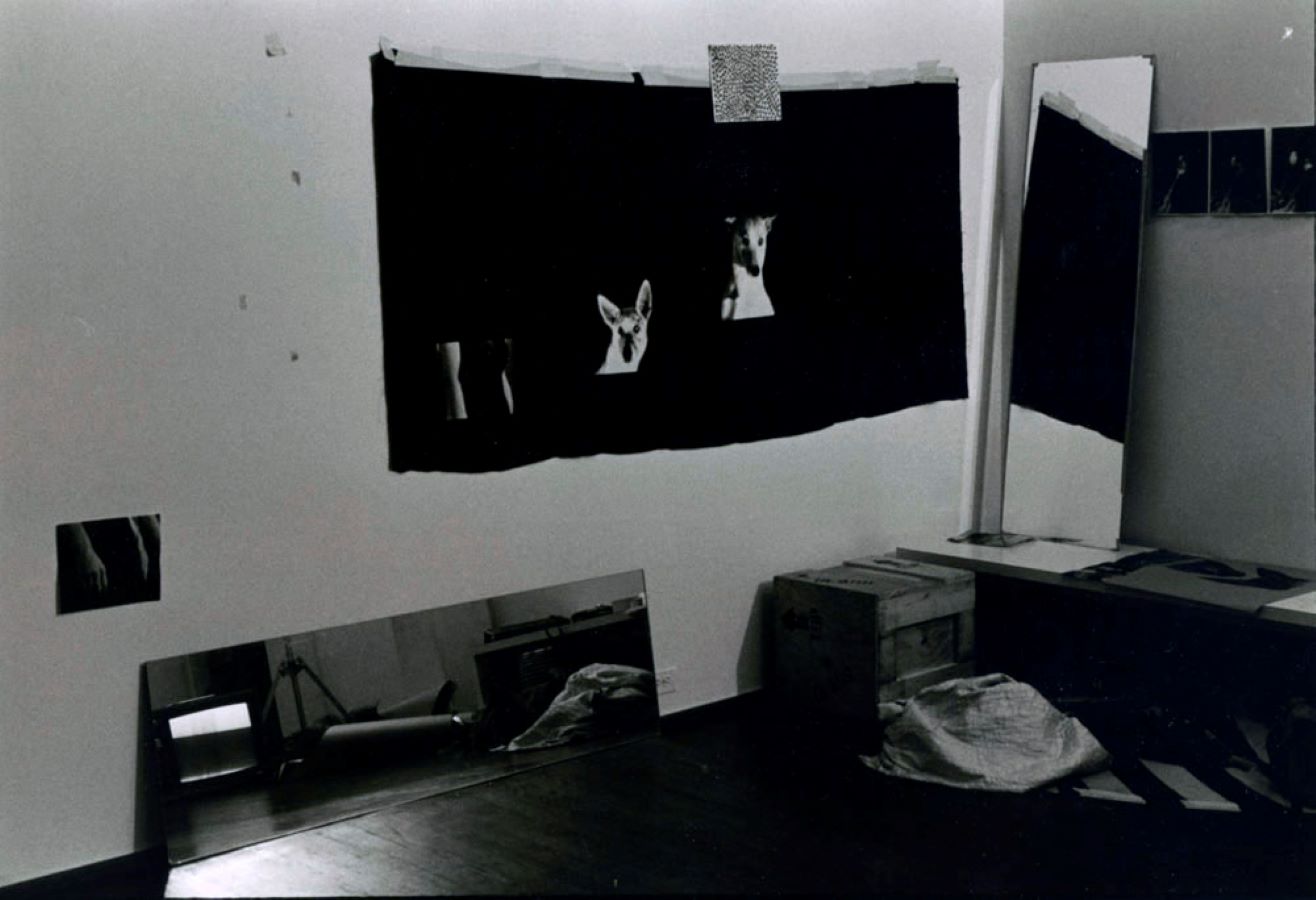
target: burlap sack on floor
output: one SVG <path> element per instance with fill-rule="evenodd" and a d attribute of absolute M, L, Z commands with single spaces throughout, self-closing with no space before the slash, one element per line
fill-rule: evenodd
<path fill-rule="evenodd" d="M 1110 755 L 1082 723 L 1054 708 L 1036 689 L 1000 673 L 947 681 L 926 688 L 904 703 L 904 708 L 887 728 L 879 755 L 861 758 L 867 765 L 883 774 L 965 788 L 1019 793 L 1070 775 L 1098 771 L 1109 766 Z"/>

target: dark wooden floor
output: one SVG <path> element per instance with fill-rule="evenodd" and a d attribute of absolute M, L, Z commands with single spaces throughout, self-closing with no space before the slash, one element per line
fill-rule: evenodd
<path fill-rule="evenodd" d="M 821 733 L 776 720 L 761 701 L 745 701 L 723 716 L 667 730 L 663 735 L 482 785 L 410 803 L 180 867 L 168 873 L 170 896 L 271 895 L 662 893 L 1069 893 L 1139 895 L 1171 893 L 1257 895 L 1316 894 L 1316 823 L 1303 816 L 1261 817 L 1072 800 L 1044 793 L 1016 796 L 985 795 L 884 779 L 861 766 L 855 752 L 876 749 L 854 732 Z M 158 862 L 118 879 L 67 877 L 31 885 L 14 896 L 63 892 L 80 896 L 162 894 L 167 871 Z"/>

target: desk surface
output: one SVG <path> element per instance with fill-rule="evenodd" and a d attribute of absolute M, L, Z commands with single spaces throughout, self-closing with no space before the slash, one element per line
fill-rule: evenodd
<path fill-rule="evenodd" d="M 898 554 L 912 558 L 935 557 L 944 564 L 980 571 L 1026 578 L 1050 575 L 1056 576 L 1090 566 L 1112 562 L 1153 548 L 1125 544 L 1118 550 L 1096 549 L 1070 543 L 1036 540 L 1010 547 L 995 547 L 953 542 L 945 538 L 918 538 L 900 543 Z"/>
<path fill-rule="evenodd" d="M 1065 573 L 1100 564 L 1113 562 L 1153 548 L 1124 544 L 1117 550 L 1096 549 L 1073 544 L 1039 540 L 1004 548 L 955 543 L 946 538 L 921 537 L 901 542 L 897 547 L 900 556 L 923 561 L 1063 587 L 1149 596 L 1155 594 L 1066 577 Z M 1260 619 L 1316 628 L 1316 589 L 1266 603 L 1256 614 Z M 1316 582 L 1316 573 L 1283 566 L 1282 571 Z"/>

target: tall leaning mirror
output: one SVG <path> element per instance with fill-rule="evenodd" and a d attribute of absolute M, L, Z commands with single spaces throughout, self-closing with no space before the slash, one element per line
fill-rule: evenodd
<path fill-rule="evenodd" d="M 1145 169 L 1154 65 L 1148 56 L 1039 64 L 1034 68 L 1011 372 L 1003 522 L 1005 532 L 1113 548 L 1118 545 L 1122 502 L 1123 455 L 1128 409 L 1145 197 Z"/>

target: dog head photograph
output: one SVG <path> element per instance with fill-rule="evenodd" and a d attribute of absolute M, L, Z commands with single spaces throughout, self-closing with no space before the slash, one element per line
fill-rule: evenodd
<path fill-rule="evenodd" d="M 596 374 L 608 374 L 631 373 L 637 371 L 647 346 L 647 330 L 652 309 L 652 293 L 649 281 L 645 280 L 641 285 L 634 305 L 622 309 L 601 294 L 596 296 L 599 312 L 610 333 L 610 342 L 602 364 Z"/>
<path fill-rule="evenodd" d="M 776 215 L 728 216 L 725 221 L 731 232 L 731 274 L 722 300 L 722 316 L 724 320 L 762 317 L 774 315 L 774 310 L 763 282 L 763 269 L 766 261 L 767 241 Z"/>
<path fill-rule="evenodd" d="M 732 250 L 733 264 L 744 268 L 751 277 L 760 277 L 767 252 L 767 239 L 775 219 L 775 216 L 752 216 L 728 217 L 726 221 L 732 232 Z"/>

